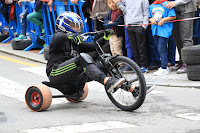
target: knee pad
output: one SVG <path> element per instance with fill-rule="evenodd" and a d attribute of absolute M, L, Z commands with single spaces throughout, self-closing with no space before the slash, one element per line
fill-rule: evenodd
<path fill-rule="evenodd" d="M 79 56 L 75 58 L 75 63 L 77 66 L 81 66 L 83 68 L 90 64 L 94 64 L 95 63 L 93 59 L 89 54 L 85 53 L 80 53 L 80 55 Z"/>

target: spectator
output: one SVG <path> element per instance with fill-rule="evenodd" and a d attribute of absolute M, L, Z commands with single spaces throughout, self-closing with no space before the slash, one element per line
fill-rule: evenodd
<path fill-rule="evenodd" d="M 90 27 L 91 25 L 91 18 L 95 18 L 98 17 L 98 19 L 104 19 L 104 18 L 108 13 L 109 9 L 110 10 L 106 3 L 106 0 L 86 0 L 85 4 L 86 3 L 90 3 L 87 5 L 83 5 L 83 7 L 87 7 L 88 8 L 84 8 L 83 11 L 84 12 L 84 16 L 87 17 L 87 22 Z M 103 28 L 103 23 L 97 20 L 94 20 L 94 24 L 96 29 L 94 30 L 102 30 Z M 77 0 L 69 0 L 74 4 L 75 4 L 79 1 Z M 86 11 L 84 11 L 84 10 L 88 10 Z M 91 31 L 91 28 L 90 29 Z"/>
<path fill-rule="evenodd" d="M 0 6 L 0 12 L 3 16 L 8 24 L 9 24 L 9 19 L 8 10 L 8 6 L 5 2 L 5 0 L 0 0 L 1 5 Z"/>
<path fill-rule="evenodd" d="M 195 19 L 194 22 L 193 33 L 193 37 L 194 45 L 196 45 L 200 44 L 200 19 Z M 199 17 L 200 13 L 200 0 L 196 0 L 197 2 L 197 11 L 195 13 L 195 17 Z"/>
<path fill-rule="evenodd" d="M 144 25 L 142 26 L 128 26 L 127 29 L 128 34 L 130 41 L 133 53 L 134 54 L 136 63 L 141 67 L 142 72 L 146 73 L 147 72 L 148 72 L 149 61 L 146 44 L 146 36 L 145 31 L 147 27 L 148 26 Z M 125 5 L 122 1 L 118 0 L 113 0 L 122 11 L 123 11 L 125 19 L 125 24 L 128 25 L 132 25 L 147 24 L 149 19 L 148 16 L 148 11 L 149 5 L 148 0 L 139 0 L 135 1 L 131 0 L 125 0 Z"/>
<path fill-rule="evenodd" d="M 104 27 L 105 29 L 112 28 L 114 30 L 115 34 L 110 37 L 109 42 L 112 55 L 118 55 L 122 56 L 123 55 L 122 48 L 122 42 L 124 35 L 124 28 L 122 27 L 117 26 L 120 25 L 124 24 L 124 19 L 123 14 L 120 9 L 118 9 L 117 5 L 112 1 L 114 0 L 107 0 L 107 3 L 108 5 L 111 9 L 108 14 L 104 19 L 105 25 L 104 23 Z"/>
<path fill-rule="evenodd" d="M 22 25 L 22 35 L 19 35 L 19 37 L 14 39 L 18 40 L 23 39 L 27 39 L 26 33 L 27 23 L 26 19 L 28 14 L 28 8 L 24 8 L 26 9 L 21 9 L 24 11 L 18 16 L 20 16 L 20 20 Z M 21 7 L 21 2 L 26 2 L 29 0 L 19 0 L 18 3 L 19 7 Z"/>
<path fill-rule="evenodd" d="M 42 28 L 44 28 L 42 20 L 41 22 L 42 18 L 42 12 L 41 8 L 43 4 L 43 2 L 39 0 L 35 0 L 35 9 L 32 13 L 28 14 L 27 19 L 31 22 L 33 23 L 40 28 L 41 28 L 42 32 L 43 35 L 44 33 L 44 29 Z"/>
<path fill-rule="evenodd" d="M 186 71 L 186 64 L 183 64 L 181 57 L 181 49 L 184 47 L 193 45 L 193 38 L 192 40 L 193 34 L 193 20 L 188 20 L 190 21 L 181 21 L 173 23 L 174 28 L 173 29 L 173 34 L 176 46 L 177 46 L 179 54 L 180 57 L 179 62 L 172 70 L 177 70 L 177 73 L 185 73 Z M 175 7 L 176 17 L 178 19 L 194 18 L 194 14 L 196 9 L 195 4 L 196 4 L 194 0 L 174 0 L 176 1 L 171 1 L 165 6 L 169 9 Z"/>
<path fill-rule="evenodd" d="M 169 74 L 169 70 L 167 64 L 168 64 L 167 43 L 169 38 L 172 34 L 173 24 L 172 22 L 167 22 L 176 18 L 175 16 L 176 16 L 174 9 L 170 9 L 170 10 L 165 7 L 167 4 L 166 0 L 155 0 L 151 5 L 149 9 L 149 15 L 150 19 L 149 19 L 152 25 L 151 26 L 152 33 L 155 43 L 158 47 L 158 51 L 160 55 L 161 59 L 161 67 L 157 70 L 159 71 L 154 72 L 154 75 L 158 76 L 165 75 Z M 167 23 L 165 23 L 166 21 Z"/>

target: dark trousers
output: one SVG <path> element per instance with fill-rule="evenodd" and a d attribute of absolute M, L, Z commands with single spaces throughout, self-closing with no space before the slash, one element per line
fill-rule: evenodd
<path fill-rule="evenodd" d="M 96 65 L 97 64 L 89 64 L 84 68 L 86 68 L 84 73 L 84 69 L 80 66 L 77 66 L 75 62 L 76 58 L 80 58 L 79 57 L 73 58 L 64 62 L 63 63 L 54 65 L 50 74 L 49 77 L 50 82 L 51 82 L 55 84 L 59 84 L 61 85 L 66 84 L 72 88 L 81 89 L 83 88 L 86 81 L 87 77 L 88 77 L 93 80 L 98 81 L 102 83 L 102 81 L 100 81 L 100 76 L 105 75 Z M 82 85 L 84 85 L 83 86 L 79 86 Z"/>
<path fill-rule="evenodd" d="M 20 15 L 20 16 L 22 19 L 22 33 L 25 37 L 26 35 L 27 21 L 27 18 L 26 20 L 28 13 L 28 9 L 25 9 Z"/>
<path fill-rule="evenodd" d="M 161 62 L 160 61 L 160 56 L 159 54 L 157 45 L 156 45 L 152 34 L 151 27 L 152 26 L 148 26 L 146 31 L 147 33 L 147 40 L 148 50 L 150 61 L 152 63 L 149 63 L 153 66 L 160 66 Z"/>
<path fill-rule="evenodd" d="M 143 67 L 148 67 L 149 65 L 149 61 L 147 49 L 146 42 L 146 37 L 145 30 L 141 27 L 135 27 L 129 26 L 128 28 L 127 26 L 127 31 L 128 35 L 131 45 L 132 50 L 135 58 L 136 63 L 140 66 Z"/>
<path fill-rule="evenodd" d="M 196 19 L 194 20 L 193 29 L 193 37 L 194 45 L 196 45 L 200 44 L 200 19 Z M 200 13 L 200 9 L 198 9 L 195 13 L 195 17 L 199 17 Z"/>
<path fill-rule="evenodd" d="M 8 24 L 9 24 L 9 18 L 8 9 L 3 7 L 3 5 L 1 5 L 0 8 L 0 12 L 3 16 Z"/>
<path fill-rule="evenodd" d="M 168 57 L 168 52 L 167 48 L 168 38 L 166 38 L 158 36 L 154 36 L 154 40 L 156 45 L 158 46 L 158 50 L 161 60 L 161 68 L 166 69 L 167 67 L 168 62 L 168 58 L 167 55 Z"/>
<path fill-rule="evenodd" d="M 176 45 L 174 41 L 173 36 L 171 35 L 168 40 L 168 63 L 173 64 L 171 65 L 175 65 L 176 50 Z"/>

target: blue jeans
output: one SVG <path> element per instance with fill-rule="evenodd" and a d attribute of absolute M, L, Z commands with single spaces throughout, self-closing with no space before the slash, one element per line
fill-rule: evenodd
<path fill-rule="evenodd" d="M 195 19 L 193 25 L 193 37 L 194 45 L 200 44 L 200 20 L 199 19 Z M 195 13 L 195 17 L 199 17 L 200 11 L 200 9 L 198 9 Z"/>
<path fill-rule="evenodd" d="M 127 50 L 127 57 L 133 60 L 134 60 L 134 56 L 132 50 L 130 42 L 127 31 L 126 27 L 124 27 L 125 37 L 125 46 Z"/>
<path fill-rule="evenodd" d="M 146 31 L 147 33 L 147 40 L 148 52 L 150 57 L 151 65 L 154 66 L 160 66 L 161 62 L 160 61 L 160 56 L 158 50 L 158 48 L 154 41 L 154 39 L 152 35 L 151 26 L 148 26 Z"/>
<path fill-rule="evenodd" d="M 166 69 L 167 68 L 168 60 L 168 52 L 167 48 L 168 38 L 166 38 L 158 36 L 154 36 L 154 39 L 155 43 L 158 47 L 158 51 L 160 55 L 161 61 L 161 68 Z"/>
<path fill-rule="evenodd" d="M 175 61 L 176 51 L 176 45 L 174 41 L 172 34 L 169 38 L 168 43 L 168 63 L 173 64 L 171 65 L 175 65 Z"/>
<path fill-rule="evenodd" d="M 22 33 L 25 37 L 26 35 L 27 21 L 26 19 L 28 14 L 28 8 L 24 10 L 20 15 L 21 16 L 22 15 L 23 16 L 22 21 Z"/>

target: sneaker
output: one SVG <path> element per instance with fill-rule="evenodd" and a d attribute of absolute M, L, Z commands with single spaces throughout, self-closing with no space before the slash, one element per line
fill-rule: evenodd
<path fill-rule="evenodd" d="M 186 64 L 183 64 L 181 68 L 176 71 L 177 74 L 186 73 Z"/>
<path fill-rule="evenodd" d="M 169 74 L 169 70 L 167 66 L 167 69 L 165 69 L 159 68 L 158 71 L 157 71 L 153 73 L 155 77 L 156 76 L 160 76 L 167 75 Z"/>
<path fill-rule="evenodd" d="M 135 87 L 134 92 L 133 90 L 132 94 L 135 100 L 137 100 L 139 95 L 139 87 Z M 146 89 L 146 94 L 150 93 L 151 91 L 155 89 L 156 85 L 151 85 L 153 86 L 147 86 Z"/>
<path fill-rule="evenodd" d="M 171 71 L 176 71 L 182 67 L 182 64 L 178 64 L 175 66 L 171 67 Z"/>
<path fill-rule="evenodd" d="M 108 93 L 114 92 L 114 88 L 115 88 L 121 85 L 125 82 L 125 79 L 123 78 L 118 79 L 111 77 L 110 77 L 106 83 L 105 85 L 105 89 L 106 89 Z"/>
<path fill-rule="evenodd" d="M 146 94 L 150 93 L 151 91 L 155 89 L 156 85 L 151 85 L 153 86 L 147 86 L 146 90 Z"/>
<path fill-rule="evenodd" d="M 21 35 L 20 34 L 18 38 L 15 38 L 15 40 L 27 39 L 27 36 Z"/>
<path fill-rule="evenodd" d="M 148 70 L 154 70 L 159 68 L 161 66 L 156 66 L 150 65 L 148 68 Z"/>
<path fill-rule="evenodd" d="M 143 73 L 148 73 L 148 68 L 144 67 L 141 67 L 142 74 Z"/>

